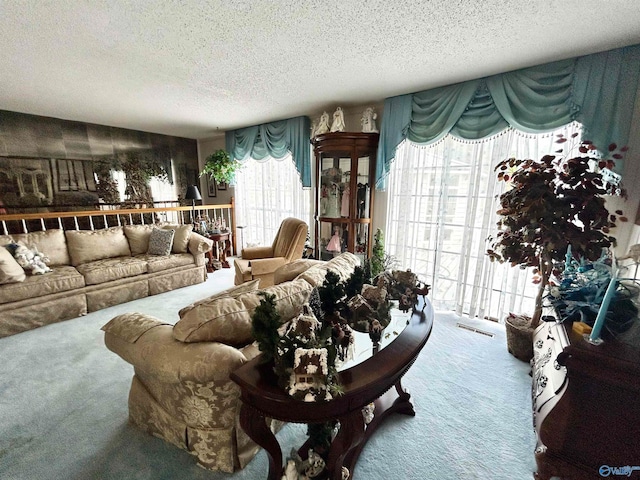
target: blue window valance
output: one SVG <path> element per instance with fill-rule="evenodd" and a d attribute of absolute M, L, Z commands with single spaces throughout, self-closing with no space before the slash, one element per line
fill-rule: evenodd
<path fill-rule="evenodd" d="M 275 158 L 282 158 L 290 152 L 297 170 L 299 172 L 303 187 L 311 187 L 311 158 L 310 135 L 310 119 L 304 116 L 233 130 L 226 132 L 226 148 L 230 155 L 241 162 L 251 159 L 260 160 L 268 156 Z"/>
<path fill-rule="evenodd" d="M 450 134 L 462 139 L 481 139 L 495 134 L 509 127 L 529 133 L 541 133 L 550 131 L 576 120 L 582 123 L 587 138 L 600 148 L 606 148 L 610 143 L 626 146 L 640 77 L 640 45 L 636 45 L 523 69 L 425 91 L 385 99 L 376 169 L 376 186 L 382 188 L 397 146 L 405 139 L 421 144 L 431 144 Z"/>

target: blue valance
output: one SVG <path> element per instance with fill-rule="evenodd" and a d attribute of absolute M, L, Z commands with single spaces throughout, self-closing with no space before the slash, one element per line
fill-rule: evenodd
<path fill-rule="evenodd" d="M 310 135 L 310 121 L 308 117 L 303 116 L 234 130 L 226 131 L 226 148 L 230 155 L 241 162 L 250 159 L 260 160 L 268 156 L 275 158 L 282 158 L 290 152 L 294 163 L 301 179 L 303 187 L 311 187 L 311 158 Z"/>
<path fill-rule="evenodd" d="M 541 133 L 551 131 L 575 120 L 581 122 L 585 130 L 585 137 L 604 150 L 610 144 L 626 145 L 628 137 L 640 75 L 640 44 L 591 55 L 559 61 L 416 93 L 387 98 L 385 102 L 376 167 L 376 186 L 382 188 L 398 145 L 405 139 L 421 144 L 429 144 L 439 141 L 449 133 L 461 139 L 481 139 L 495 134 L 509 127 L 529 133 Z"/>

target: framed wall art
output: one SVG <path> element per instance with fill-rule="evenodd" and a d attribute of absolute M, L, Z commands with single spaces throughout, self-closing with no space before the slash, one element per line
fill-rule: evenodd
<path fill-rule="evenodd" d="M 217 192 L 216 189 L 216 181 L 208 176 L 206 176 L 207 186 L 208 196 L 211 197 L 216 197 Z"/>

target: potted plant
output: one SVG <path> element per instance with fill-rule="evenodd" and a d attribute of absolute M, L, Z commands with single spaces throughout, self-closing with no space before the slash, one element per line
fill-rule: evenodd
<path fill-rule="evenodd" d="M 233 158 L 223 149 L 219 149 L 208 156 L 205 160 L 205 164 L 203 169 L 200 173 L 200 177 L 206 174 L 208 175 L 218 183 L 232 183 L 236 172 L 241 166 L 240 162 Z"/>
<path fill-rule="evenodd" d="M 615 238 L 609 235 L 610 229 L 615 226 L 617 220 L 626 221 L 621 212 L 611 215 L 605 207 L 605 196 L 613 194 L 624 195 L 624 191 L 617 185 L 605 180 L 604 176 L 613 166 L 613 159 L 622 158 L 615 144 L 609 146 L 610 158 L 602 160 L 596 156 L 596 148 L 591 142 L 584 140 L 577 145 L 578 152 L 574 154 L 575 148 L 569 150 L 569 155 L 545 155 L 539 160 L 509 158 L 499 163 L 495 169 L 498 173 L 498 180 L 506 182 L 509 187 L 499 197 L 500 204 L 497 236 L 489 238 L 490 246 L 487 253 L 492 261 L 509 262 L 512 266 L 533 267 L 534 281 L 539 286 L 532 316 L 510 314 L 506 320 L 508 350 L 517 358 L 527 361 L 533 356 L 532 343 L 533 332 L 541 321 L 544 294 L 553 273 L 562 263 L 569 247 L 575 257 L 595 261 L 602 255 L 602 249 L 615 244 Z M 563 143 L 567 141 L 566 137 L 560 135 L 556 143 Z"/>

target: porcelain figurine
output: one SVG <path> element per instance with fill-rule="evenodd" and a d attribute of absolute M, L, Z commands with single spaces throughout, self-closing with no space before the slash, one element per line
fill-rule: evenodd
<path fill-rule="evenodd" d="M 329 115 L 325 110 L 321 116 L 317 126 L 315 130 L 312 135 L 314 137 L 321 134 L 329 132 Z"/>
<path fill-rule="evenodd" d="M 344 115 L 341 107 L 337 107 L 337 108 L 333 115 L 333 120 L 330 131 L 333 132 L 343 132 L 345 129 Z"/>
<path fill-rule="evenodd" d="M 361 118 L 362 132 L 365 133 L 377 133 L 378 131 L 375 121 L 377 119 L 377 115 L 372 107 L 367 107 L 364 111 Z"/>

